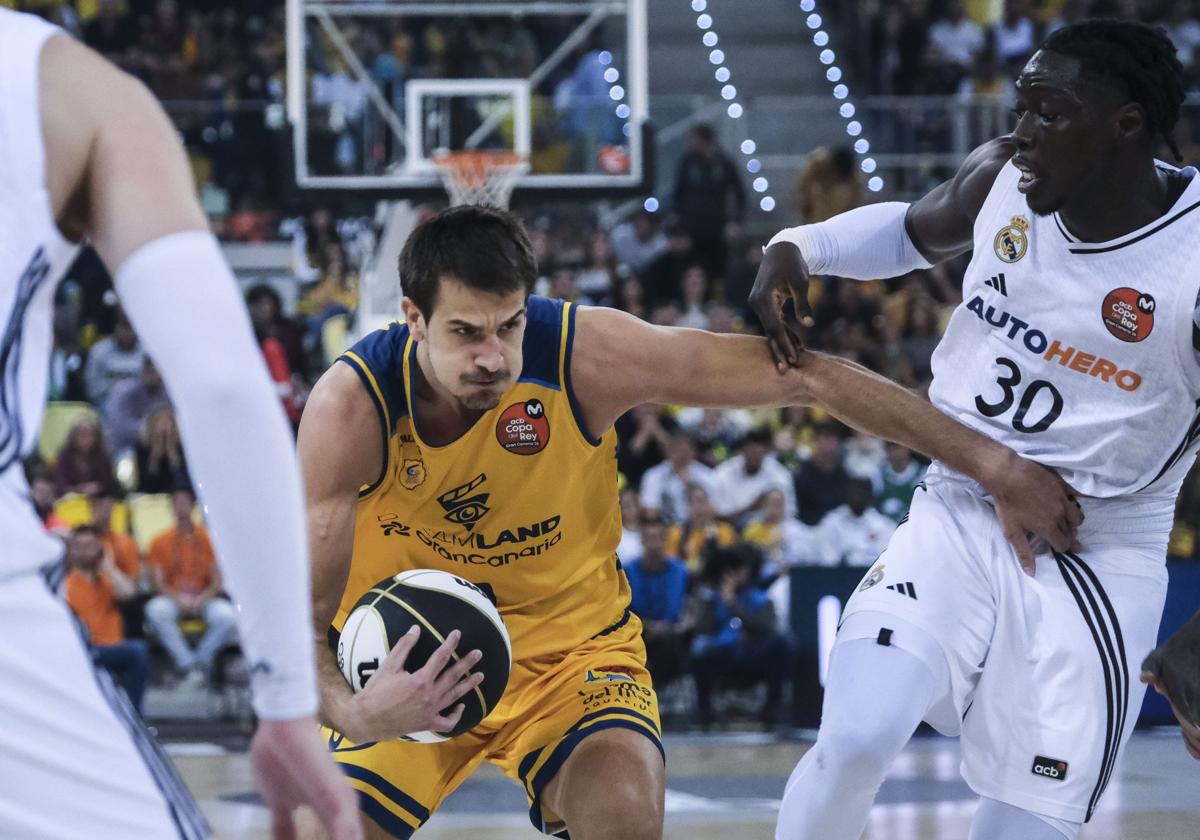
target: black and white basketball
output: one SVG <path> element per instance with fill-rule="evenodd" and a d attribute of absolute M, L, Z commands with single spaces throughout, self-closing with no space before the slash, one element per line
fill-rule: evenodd
<path fill-rule="evenodd" d="M 482 657 L 473 670 L 484 673 L 484 682 L 462 698 L 465 708 L 458 725 L 452 731 L 411 733 L 407 739 L 424 743 L 436 743 L 466 732 L 486 718 L 501 698 L 507 684 L 512 661 L 511 643 L 505 625 L 491 597 L 479 586 L 455 575 L 435 570 L 411 570 L 379 582 L 359 599 L 343 626 L 335 651 L 340 669 L 355 692 L 361 691 L 397 642 L 415 624 L 421 627 L 420 637 L 404 665 L 409 672 L 419 670 L 447 636 L 455 629 L 461 631 L 458 654 L 480 649 Z"/>

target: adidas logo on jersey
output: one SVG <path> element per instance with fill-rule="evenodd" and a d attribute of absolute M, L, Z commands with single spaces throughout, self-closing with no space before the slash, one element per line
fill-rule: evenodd
<path fill-rule="evenodd" d="M 903 582 L 886 586 L 885 588 L 903 595 L 910 597 L 916 601 L 917 598 L 914 585 L 910 582 Z"/>
<path fill-rule="evenodd" d="M 1008 296 L 1005 276 L 1002 272 L 986 281 L 984 285 L 985 285 L 998 291 L 1003 296 Z"/>

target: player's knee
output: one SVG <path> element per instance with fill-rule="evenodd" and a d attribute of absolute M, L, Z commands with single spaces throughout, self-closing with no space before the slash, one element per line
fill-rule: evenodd
<path fill-rule="evenodd" d="M 885 734 L 880 732 L 867 721 L 862 721 L 860 726 L 838 721 L 828 726 L 823 722 L 816 746 L 818 765 L 844 779 L 848 783 L 877 783 L 885 772 L 892 757 L 892 749 Z"/>
<path fill-rule="evenodd" d="M 663 828 L 663 805 L 661 793 L 652 785 L 639 784 L 637 779 L 629 779 L 611 786 L 606 804 L 606 815 L 602 823 L 598 822 L 582 833 L 582 837 L 597 840 L 661 840 Z"/>

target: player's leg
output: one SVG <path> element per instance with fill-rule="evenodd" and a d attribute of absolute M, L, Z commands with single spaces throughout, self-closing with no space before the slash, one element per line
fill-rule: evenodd
<path fill-rule="evenodd" d="M 882 645 L 872 639 L 855 639 L 838 643 L 834 649 L 827 678 L 822 718 L 817 742 L 800 761 L 788 781 L 780 811 L 776 836 L 780 840 L 857 840 L 863 832 L 875 796 L 894 757 L 901 751 L 927 712 L 938 688 L 934 674 L 920 658 L 895 645 Z"/>
<path fill-rule="evenodd" d="M 542 792 L 542 803 L 563 818 L 573 840 L 661 840 L 663 831 L 665 784 L 665 763 L 657 745 L 642 734 L 628 729 L 613 728 L 597 732 L 582 740 Z"/>
<path fill-rule="evenodd" d="M 521 698 L 527 698 L 507 716 L 509 720 L 497 736 L 495 751 L 488 757 L 526 789 L 533 824 L 545 834 L 558 835 L 566 828 L 573 840 L 660 840 L 663 830 L 665 753 L 662 747 L 657 699 L 647 670 L 639 620 L 632 616 L 572 651 L 549 671 L 515 673 Z"/>
<path fill-rule="evenodd" d="M 145 616 L 155 635 L 167 650 L 177 670 L 186 672 L 195 664 L 195 656 L 188 644 L 179 626 L 179 605 L 167 595 L 158 595 L 146 603 Z"/>
<path fill-rule="evenodd" d="M 983 796 L 975 815 L 968 840 L 1074 840 L 1082 824 L 1039 815 Z"/>
<path fill-rule="evenodd" d="M 945 734 L 956 734 L 981 662 L 985 660 L 995 614 L 990 584 L 981 570 L 982 547 L 977 536 L 995 530 L 995 517 L 989 506 L 959 487 L 935 486 L 917 491 L 907 521 L 900 523 L 887 548 L 847 602 L 827 677 L 822 720 L 816 745 L 804 757 L 788 782 L 775 836 L 781 840 L 858 840 L 865 826 L 870 807 L 892 761 L 924 718 Z"/>
<path fill-rule="evenodd" d="M 1031 816 L 1055 830 L 1052 840 L 1091 818 L 1115 772 L 1121 748 L 1133 730 L 1144 692 L 1137 670 L 1141 658 L 1154 645 L 1168 581 L 1160 550 L 1123 545 L 1110 549 L 1094 537 L 1081 554 L 1038 555 L 1035 578 L 1024 575 L 1002 546 L 997 546 L 998 615 L 992 647 L 962 729 L 963 776 L 977 794 L 1010 807 L 987 806 L 978 812 L 971 840 L 1009 840 Z"/>
<path fill-rule="evenodd" d="M 106 672 L 95 667 L 64 604 L 52 594 L 39 576 L 33 574 L 0 581 L 0 615 L 7 644 L 0 646 L 0 720 L 0 825 L 5 836 L 28 838 L 86 837 L 90 840 L 127 840 L 131 838 L 205 837 L 209 834 L 197 807 Z"/>

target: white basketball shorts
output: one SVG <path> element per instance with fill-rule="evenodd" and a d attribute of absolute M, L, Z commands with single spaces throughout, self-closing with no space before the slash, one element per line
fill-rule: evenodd
<path fill-rule="evenodd" d="M 0 770 L 0 832 L 4 837 L 107 840 L 209 837 L 209 831 L 194 802 L 109 675 L 95 668 L 71 613 L 38 572 L 0 579 Z"/>
<path fill-rule="evenodd" d="M 976 793 L 1040 814 L 1073 822 L 1087 822 L 1112 776 L 1119 751 L 1134 727 L 1145 688 L 1138 680 L 1141 659 L 1154 647 L 1168 584 L 1164 552 L 1160 538 L 1140 538 L 1133 522 L 1116 535 L 1080 530 L 1081 551 L 1062 555 L 1047 549 L 1037 554 L 1036 577 L 1023 573 L 989 502 L 961 484 L 941 481 L 917 489 L 908 515 L 846 605 L 837 641 L 870 638 L 905 649 L 927 662 L 939 687 L 925 720 L 945 734 L 962 734 L 962 775 Z"/>

